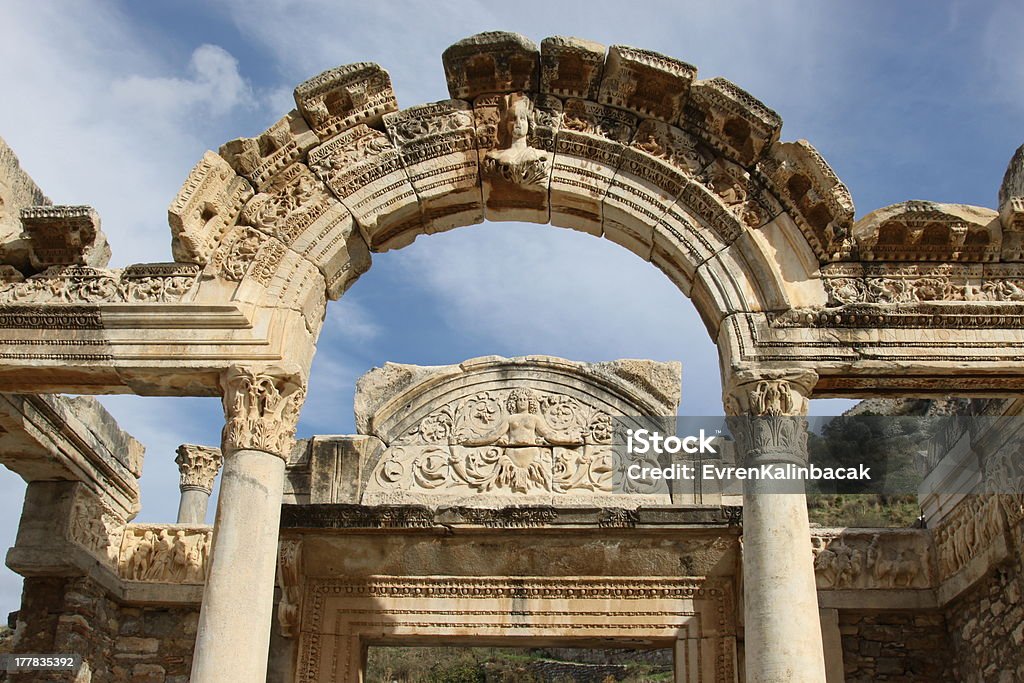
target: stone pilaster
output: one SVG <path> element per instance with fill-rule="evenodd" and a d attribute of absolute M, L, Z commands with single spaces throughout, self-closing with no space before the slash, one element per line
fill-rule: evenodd
<path fill-rule="evenodd" d="M 285 461 L 293 443 L 296 426 L 305 394 L 305 380 L 300 374 L 271 369 L 231 367 L 222 377 L 225 424 L 223 432 L 224 465 L 216 518 L 210 571 L 202 605 L 191 679 L 194 683 L 213 683 L 226 680 L 263 681 L 266 675 L 273 607 L 280 515 L 284 478 Z"/>
<path fill-rule="evenodd" d="M 180 475 L 179 488 L 181 495 L 177 520 L 178 524 L 203 524 L 206 517 L 208 502 L 212 492 L 214 480 L 222 464 L 221 449 L 189 444 L 183 444 L 178 447 L 175 461 L 178 466 Z"/>
<path fill-rule="evenodd" d="M 761 479 L 744 480 L 743 559 L 745 669 L 748 683 L 819 683 L 826 680 L 820 623 L 805 496 L 801 483 Z M 764 373 L 733 376 L 725 397 L 731 431 L 736 439 L 738 458 L 744 466 L 807 464 L 806 419 L 809 393 L 817 379 L 814 373 Z"/>

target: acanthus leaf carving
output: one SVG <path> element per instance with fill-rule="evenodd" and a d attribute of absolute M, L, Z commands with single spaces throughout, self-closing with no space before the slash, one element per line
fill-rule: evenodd
<path fill-rule="evenodd" d="M 757 464 L 784 461 L 805 464 L 807 457 L 807 423 L 808 395 L 818 377 L 812 372 L 788 373 L 763 372 L 737 376 L 727 392 L 725 403 L 729 428 L 737 443 L 737 452 L 740 458 L 750 464 Z"/>
<path fill-rule="evenodd" d="M 285 374 L 242 367 L 234 367 L 226 371 L 222 379 L 224 412 L 226 421 L 223 433 L 223 448 L 226 454 L 242 449 L 263 451 L 287 458 L 293 445 L 296 427 L 306 391 L 304 380 L 297 374 Z"/>
<path fill-rule="evenodd" d="M 222 456 L 219 448 L 215 448 L 189 444 L 183 444 L 178 447 L 175 462 L 178 466 L 180 475 L 179 487 L 181 491 L 194 490 L 202 491 L 208 494 L 212 493 L 213 483 L 222 463 Z"/>

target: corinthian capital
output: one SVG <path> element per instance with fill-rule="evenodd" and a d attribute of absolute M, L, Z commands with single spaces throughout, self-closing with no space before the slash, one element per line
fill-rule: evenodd
<path fill-rule="evenodd" d="M 179 468 L 180 478 L 179 488 L 183 492 L 189 490 L 199 490 L 211 494 L 215 477 L 221 466 L 222 458 L 220 449 L 190 444 L 183 444 L 178 447 L 175 461 Z"/>
<path fill-rule="evenodd" d="M 737 443 L 738 454 L 748 465 L 778 462 L 806 463 L 807 415 L 810 392 L 817 380 L 817 375 L 812 371 L 788 372 L 737 373 L 726 387 L 725 404 L 731 431 Z"/>
<path fill-rule="evenodd" d="M 244 367 L 232 367 L 221 377 L 225 423 L 222 437 L 225 454 L 244 449 L 264 451 L 286 458 L 291 451 L 299 415 L 306 393 L 305 381 L 299 373 L 286 373 L 276 369 L 260 369 Z"/>

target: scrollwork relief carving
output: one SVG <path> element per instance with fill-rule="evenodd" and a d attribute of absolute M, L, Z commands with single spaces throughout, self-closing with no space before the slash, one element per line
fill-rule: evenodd
<path fill-rule="evenodd" d="M 113 270 L 81 266 L 58 266 L 50 268 L 38 275 L 19 282 L 0 282 L 0 304 L 45 303 L 77 304 L 151 302 L 174 302 L 182 300 L 196 284 L 200 270 L 199 266 L 188 264 L 146 264 Z"/>
<path fill-rule="evenodd" d="M 448 404 L 430 413 L 406 435 L 396 440 L 382 456 L 372 478 L 373 487 L 380 491 L 397 490 L 476 493 L 495 491 L 518 494 L 582 491 L 611 493 L 614 462 L 612 455 L 612 421 L 609 415 L 572 397 L 520 387 L 503 391 L 486 391 Z"/>

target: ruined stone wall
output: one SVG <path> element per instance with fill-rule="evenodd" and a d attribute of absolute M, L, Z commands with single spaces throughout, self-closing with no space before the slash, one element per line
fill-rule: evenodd
<path fill-rule="evenodd" d="M 953 663 L 949 655 L 950 651 L 943 614 L 935 612 L 871 611 L 841 610 L 839 616 L 846 683 L 870 683 L 876 681 L 907 683 L 932 683 L 952 680 Z"/>
<path fill-rule="evenodd" d="M 34 683 L 38 681 L 68 681 L 98 683 L 187 683 L 198 622 L 198 607 L 124 607 L 108 597 L 105 591 L 89 578 L 26 578 L 14 646 L 14 653 L 81 653 L 85 662 L 77 677 L 66 672 L 14 674 L 8 678 L 13 683 Z"/>
<path fill-rule="evenodd" d="M 956 656 L 958 680 L 967 683 L 1001 683 L 1024 680 L 1024 577 L 1024 525 L 1018 523 L 1010 532 L 1010 559 L 992 568 L 981 581 L 946 606 L 946 617 L 951 641 Z"/>

